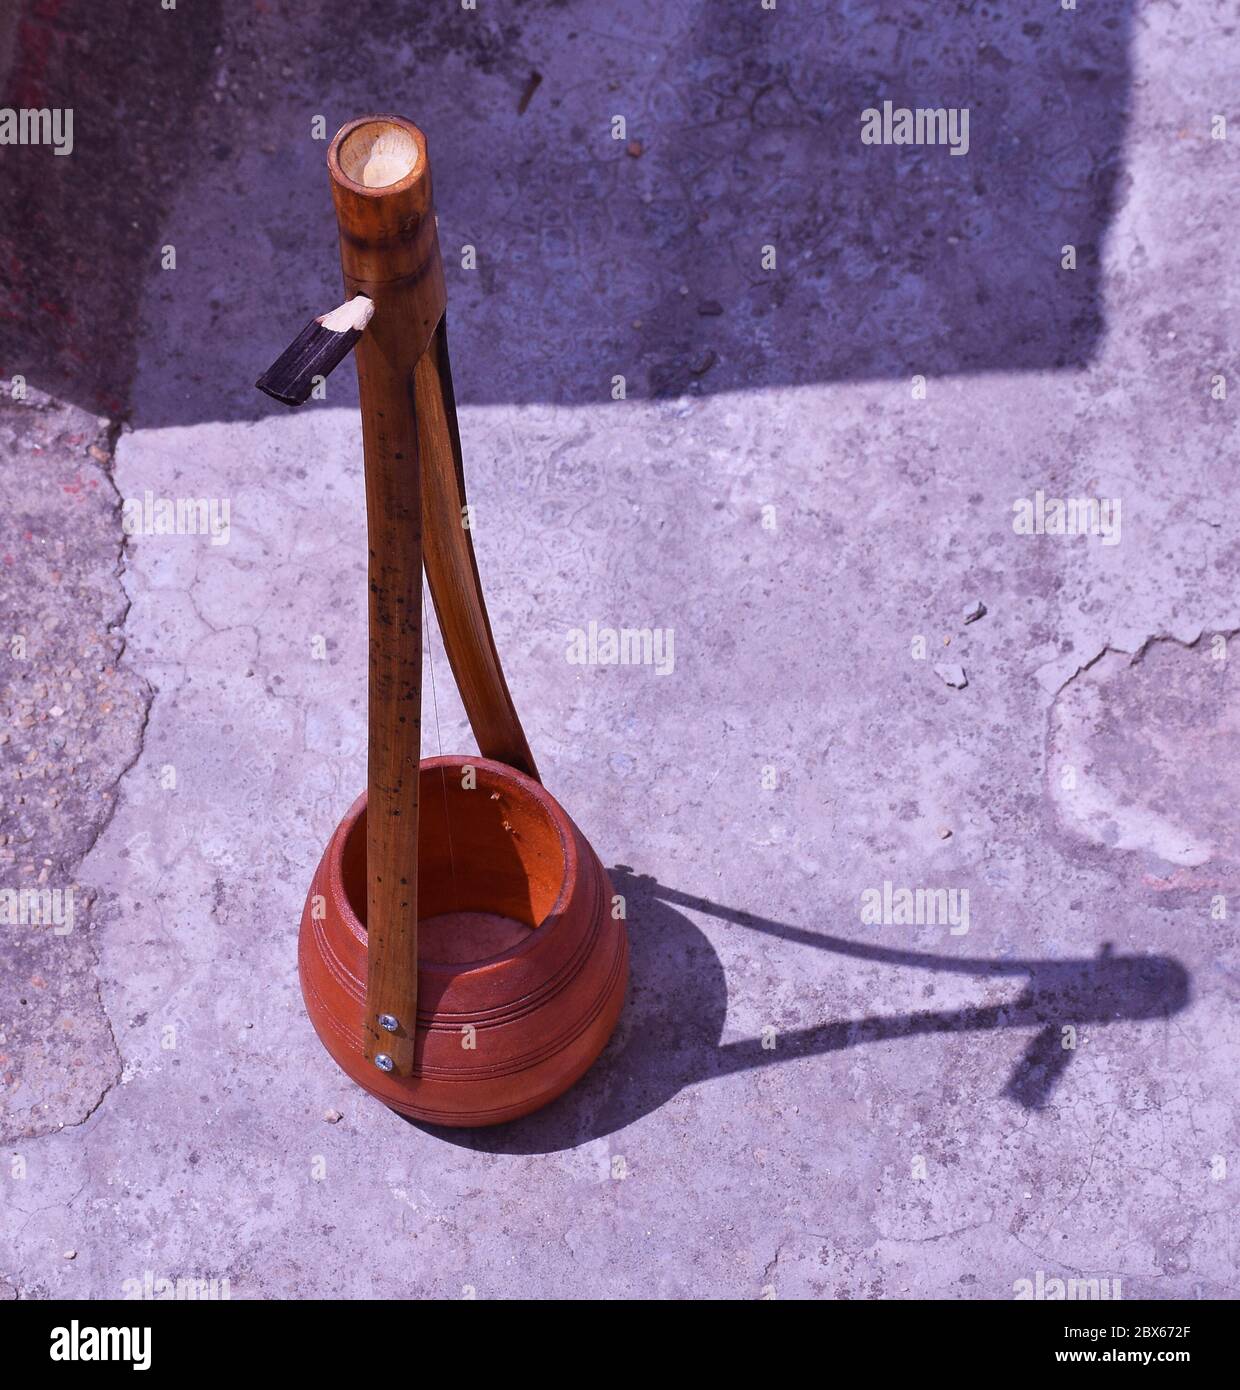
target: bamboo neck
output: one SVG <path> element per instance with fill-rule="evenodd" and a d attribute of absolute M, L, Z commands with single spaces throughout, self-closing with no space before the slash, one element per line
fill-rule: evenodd
<path fill-rule="evenodd" d="M 417 971 L 417 838 L 421 697 L 421 574 L 423 561 L 450 663 L 482 754 L 538 776 L 504 678 L 484 602 L 465 509 L 464 481 L 444 322 L 446 299 L 425 138 L 411 123 L 385 115 L 352 122 L 337 134 L 328 155 L 346 289 L 374 301 L 374 314 L 355 350 L 363 429 L 369 556 L 369 700 L 367 839 L 368 978 L 365 1017 L 365 1055 L 381 1068 L 408 1076 L 416 1067 Z"/>

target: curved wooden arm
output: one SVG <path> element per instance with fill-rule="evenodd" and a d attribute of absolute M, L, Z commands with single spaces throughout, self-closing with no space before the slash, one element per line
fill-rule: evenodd
<path fill-rule="evenodd" d="M 503 674 L 482 593 L 470 528 L 466 524 L 466 498 L 458 423 L 450 369 L 445 315 L 416 369 L 415 390 L 419 413 L 419 439 L 422 465 L 423 559 L 445 649 L 476 740 L 482 755 L 505 763 L 540 781 L 539 775 Z"/>

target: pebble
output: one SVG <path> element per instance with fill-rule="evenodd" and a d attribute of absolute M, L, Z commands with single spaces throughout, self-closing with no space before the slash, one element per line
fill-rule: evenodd
<path fill-rule="evenodd" d="M 68 1249 L 63 1252 L 63 1258 L 66 1260 L 72 1260 L 76 1258 L 77 1252 L 75 1249 Z"/>
<path fill-rule="evenodd" d="M 981 600 L 977 600 L 964 611 L 963 619 L 966 624 L 976 621 L 985 615 L 988 610 Z"/>
<path fill-rule="evenodd" d="M 328 1123 L 333 1124 L 337 1123 L 343 1118 L 342 1113 L 334 1109 L 330 1109 L 325 1112 L 323 1119 Z"/>
<path fill-rule="evenodd" d="M 643 146 L 641 142 L 635 139 L 629 141 L 627 147 L 627 152 L 629 156 L 636 158 L 640 157 L 643 152 Z"/>
<path fill-rule="evenodd" d="M 939 663 L 934 666 L 935 672 L 944 683 L 954 688 L 965 688 L 968 684 L 967 677 L 963 667 L 956 664 Z"/>
<path fill-rule="evenodd" d="M 946 839 L 951 838 L 953 832 L 951 829 L 945 826 L 940 826 L 938 829 L 938 834 L 941 839 Z"/>

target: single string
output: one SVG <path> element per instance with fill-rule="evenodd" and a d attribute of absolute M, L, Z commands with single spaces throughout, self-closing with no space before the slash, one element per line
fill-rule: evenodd
<path fill-rule="evenodd" d="M 423 579 L 423 613 L 428 661 L 432 691 L 432 706 L 435 725 L 438 754 L 442 759 L 443 753 L 442 740 L 438 713 L 433 650 L 430 636 L 427 585 Z M 441 781 L 444 806 L 445 826 L 449 855 L 453 892 L 454 909 L 459 911 L 459 898 L 450 825 L 449 805 L 446 781 L 446 768 L 441 764 Z"/>

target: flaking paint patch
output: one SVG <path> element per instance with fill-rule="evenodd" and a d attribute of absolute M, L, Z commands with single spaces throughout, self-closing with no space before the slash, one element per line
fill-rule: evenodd
<path fill-rule="evenodd" d="M 1064 685 L 1051 709 L 1048 743 L 1047 781 L 1062 824 L 1082 838 L 1111 849 L 1149 853 L 1177 867 L 1191 868 L 1219 859 L 1235 863 L 1240 856 L 1240 844 L 1229 809 L 1237 798 L 1237 756 L 1240 752 L 1240 710 L 1226 657 L 1208 633 L 1190 645 L 1162 638 L 1147 643 L 1134 655 L 1110 650 Z"/>

